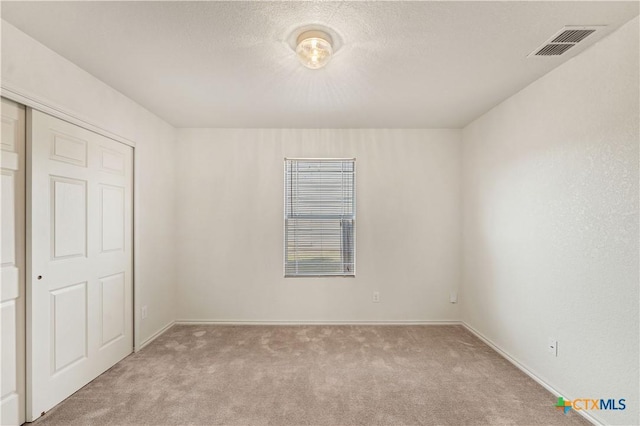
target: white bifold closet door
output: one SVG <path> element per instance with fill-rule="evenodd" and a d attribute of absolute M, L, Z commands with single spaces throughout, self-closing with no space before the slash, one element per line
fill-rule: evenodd
<path fill-rule="evenodd" d="M 25 108 L 3 98 L 1 105 L 1 177 L 1 228 L 2 232 L 0 308 L 1 340 L 1 390 L 0 419 L 2 425 L 21 425 L 25 420 Z"/>
<path fill-rule="evenodd" d="M 27 335 L 27 383 L 27 420 L 34 420 L 132 352 L 133 346 L 132 302 L 132 148 L 87 130 L 35 110 L 29 110 L 27 118 L 29 159 L 28 208 L 28 257 L 30 264 Z"/>

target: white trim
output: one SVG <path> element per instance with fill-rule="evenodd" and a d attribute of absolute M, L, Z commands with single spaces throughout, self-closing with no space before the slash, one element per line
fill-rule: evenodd
<path fill-rule="evenodd" d="M 133 301 L 132 305 L 133 313 L 133 350 L 136 352 L 143 347 L 141 343 L 141 314 L 141 306 L 140 287 L 137 283 L 142 282 L 139 276 L 138 259 L 141 252 L 140 248 L 139 235 L 138 229 L 140 229 L 139 219 L 140 213 L 139 214 L 138 199 L 139 195 L 138 186 L 138 177 L 137 173 L 139 160 L 135 147 L 133 150 L 133 185 L 132 190 L 133 204 L 132 208 L 133 232 L 132 260 L 133 264 Z"/>
<path fill-rule="evenodd" d="M 138 347 L 134 347 L 134 353 L 138 352 L 151 343 L 171 328 L 175 323 L 174 321 L 170 321 L 169 323 L 157 331 L 152 335 L 143 341 Z"/>
<path fill-rule="evenodd" d="M 356 157 L 344 158 L 322 157 L 314 157 L 316 158 L 311 157 L 307 158 L 308 157 L 284 157 L 285 162 L 286 161 L 314 161 L 321 162 L 344 161 L 356 161 Z"/>
<path fill-rule="evenodd" d="M 508 353 L 502 349 L 488 338 L 465 322 L 461 321 L 461 325 L 498 353 L 500 355 L 547 390 L 557 397 L 562 396 L 570 400 L 571 398 L 565 393 L 559 391 L 534 373 Z M 600 426 L 605 425 L 584 410 L 573 410 L 594 425 Z"/>
<path fill-rule="evenodd" d="M 47 99 L 42 98 L 10 84 L 6 82 L 1 82 L 1 96 L 53 116 L 60 119 L 76 125 L 129 146 L 135 147 L 135 142 L 107 130 L 95 123 L 84 117 L 81 117 L 78 113 L 70 111 L 63 107 Z"/>
<path fill-rule="evenodd" d="M 325 321 L 320 320 L 316 321 L 312 320 L 308 321 L 302 320 L 294 321 L 296 320 L 206 320 L 180 319 L 175 321 L 175 325 L 396 325 L 400 326 L 405 325 L 461 325 L 461 321 L 443 321 L 415 320 L 393 321 Z"/>

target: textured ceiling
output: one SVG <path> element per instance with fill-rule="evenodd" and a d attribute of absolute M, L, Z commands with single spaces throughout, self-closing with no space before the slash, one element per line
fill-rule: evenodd
<path fill-rule="evenodd" d="M 639 14 L 637 2 L 239 2 L 179 2 L 2 2 L 2 18 L 139 103 L 177 127 L 244 127 L 459 128 Z M 340 45 L 331 63 L 322 70 L 307 70 L 298 63 L 290 45 L 298 27 L 321 23 L 333 29 Z M 527 59 L 527 55 L 565 25 L 597 25 L 608 25 L 562 57 Z"/>

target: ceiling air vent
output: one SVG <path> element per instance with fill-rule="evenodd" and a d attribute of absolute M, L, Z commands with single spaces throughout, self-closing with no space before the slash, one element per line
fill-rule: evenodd
<path fill-rule="evenodd" d="M 562 54 L 575 45 L 573 44 L 565 44 L 549 43 L 543 47 L 534 54 L 537 56 L 557 56 Z"/>
<path fill-rule="evenodd" d="M 542 45 L 535 49 L 528 57 L 543 56 L 560 56 L 595 32 L 603 26 L 566 26 L 550 38 Z"/>
<path fill-rule="evenodd" d="M 593 29 L 581 29 L 571 30 L 565 29 L 557 36 L 552 40 L 552 43 L 577 43 L 581 41 L 591 34 L 597 30 Z"/>

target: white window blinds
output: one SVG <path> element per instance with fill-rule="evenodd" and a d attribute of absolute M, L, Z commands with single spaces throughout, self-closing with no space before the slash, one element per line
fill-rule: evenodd
<path fill-rule="evenodd" d="M 285 276 L 355 276 L 355 159 L 285 159 L 284 182 L 285 259 L 284 270 Z"/>

